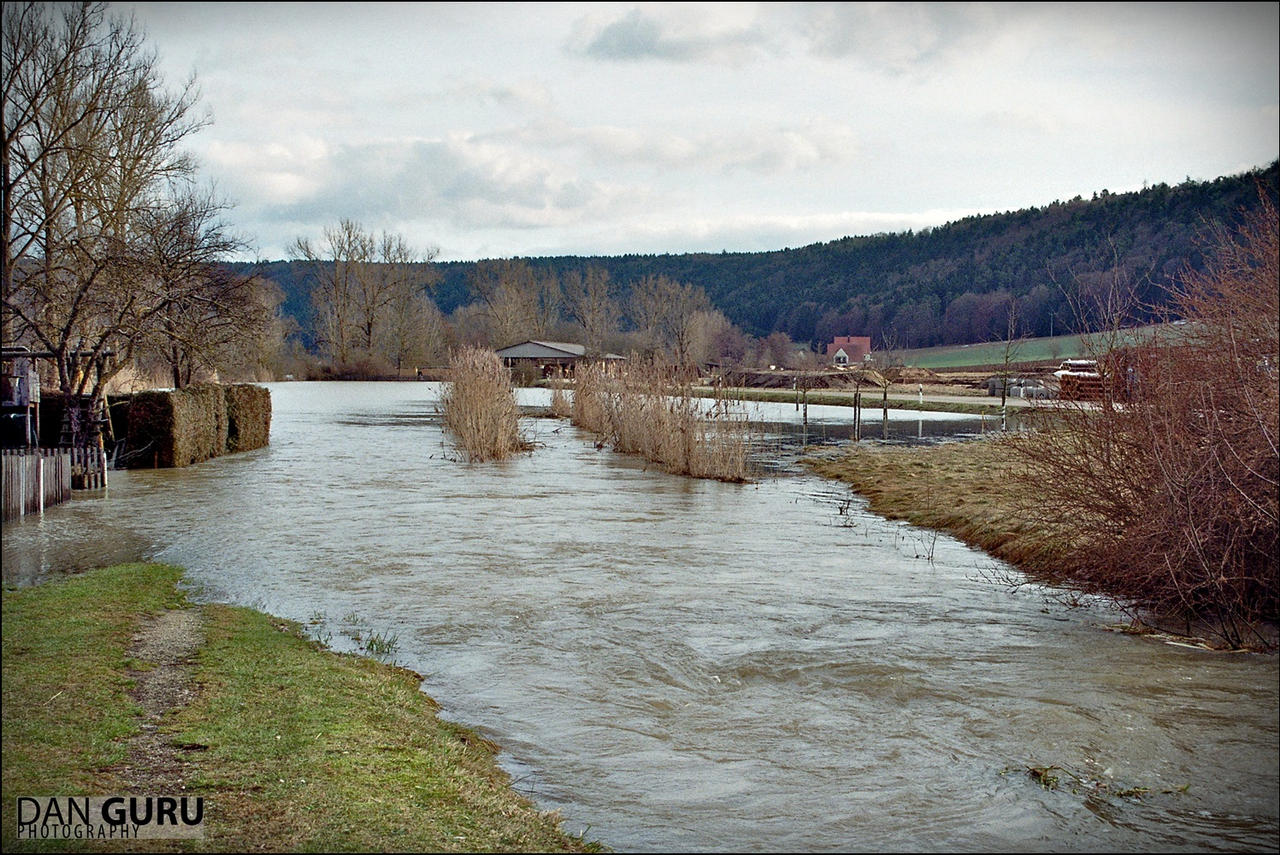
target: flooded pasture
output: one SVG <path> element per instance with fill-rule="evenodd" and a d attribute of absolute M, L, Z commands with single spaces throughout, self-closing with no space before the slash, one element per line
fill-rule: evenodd
<path fill-rule="evenodd" d="M 620 850 L 1274 850 L 1278 844 L 1278 677 L 1276 656 L 1212 653 L 1108 630 L 1123 619 L 1097 603 L 1068 610 L 1034 585 L 1012 590 L 991 580 L 996 561 L 952 539 L 874 516 L 848 490 L 791 466 L 798 444 L 847 439 L 852 419 L 848 409 L 810 407 L 807 428 L 791 405 L 751 405 L 755 416 L 769 422 L 768 475 L 751 484 L 728 484 L 677 477 L 603 449 L 565 422 L 532 417 L 522 422 L 537 450 L 498 464 L 464 464 L 440 429 L 435 383 L 274 383 L 271 446 L 180 470 L 112 472 L 110 490 L 4 525 L 4 582 L 21 585 L 84 567 L 144 558 L 183 565 L 200 598 L 252 606 L 306 623 L 338 649 L 352 649 L 351 627 L 397 639 L 393 660 L 419 672 L 448 717 L 478 728 L 504 747 L 501 759 L 520 789 L 545 809 L 560 808 L 567 828 Z M 891 440 L 981 431 L 978 419 L 891 411 Z M 1058 787 L 1047 789 L 1027 774 L 1028 767 L 1057 767 Z M 880 411 L 864 411 L 863 436 L 881 436 Z M 540 392 L 522 391 L 526 404 L 545 403 Z"/>

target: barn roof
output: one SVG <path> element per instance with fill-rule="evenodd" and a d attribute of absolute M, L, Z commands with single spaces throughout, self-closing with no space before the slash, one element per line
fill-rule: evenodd
<path fill-rule="evenodd" d="M 545 359 L 578 359 L 586 356 L 586 349 L 583 345 L 571 343 L 528 340 L 496 351 L 498 356 L 505 359 L 518 358 Z M 622 358 L 614 354 L 605 354 L 603 358 L 610 359 Z"/>

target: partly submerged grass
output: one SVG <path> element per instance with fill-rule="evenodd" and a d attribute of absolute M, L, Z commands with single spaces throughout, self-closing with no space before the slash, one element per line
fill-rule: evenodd
<path fill-rule="evenodd" d="M 436 718 L 434 702 L 420 691 L 418 674 L 363 658 L 333 653 L 306 638 L 298 625 L 246 609 L 205 605 L 206 639 L 193 672 L 194 701 L 162 721 L 165 735 L 185 756 L 187 793 L 205 797 L 206 827 L 203 841 L 151 841 L 149 848 L 225 851 L 582 851 L 600 848 L 561 831 L 555 815 L 542 813 L 510 787 L 509 777 L 494 762 L 495 746 L 469 730 Z M 124 792 L 115 770 L 140 722 L 140 710 L 128 696 L 126 649 L 145 615 L 166 607 L 187 606 L 176 587 L 180 570 L 154 565 L 132 565 L 90 572 L 67 580 L 4 594 L 3 849 L 50 849 L 14 839 L 14 801 L 20 795 L 91 795 Z M 53 849 L 103 847 L 102 843 L 57 842 Z"/>
<path fill-rule="evenodd" d="M 450 361 L 449 383 L 445 389 L 442 398 L 444 421 L 469 461 L 476 462 L 499 460 L 530 449 L 531 445 L 521 437 L 518 423 L 519 413 L 509 371 L 493 351 L 477 348 L 463 348 L 453 354 Z"/>
<path fill-rule="evenodd" d="M 904 520 L 918 526 L 944 531 L 1001 559 L 1042 576 L 1053 577 L 1056 560 L 1064 554 L 1065 547 L 1058 532 L 1027 514 L 1026 485 L 1019 477 L 1019 456 L 1010 443 L 1030 441 L 1023 437 L 991 435 L 988 439 L 920 447 L 883 446 L 870 444 L 853 445 L 836 458 L 811 458 L 804 461 L 818 474 L 846 482 L 868 499 L 870 510 L 885 517 Z"/>
<path fill-rule="evenodd" d="M 689 385 L 676 379 L 676 372 L 665 366 L 640 364 L 627 366 L 582 365 L 577 371 L 571 414 L 572 423 L 592 432 L 620 452 L 639 455 L 672 473 L 739 483 L 752 479 L 753 473 L 749 453 L 757 431 L 744 414 L 723 398 L 710 407 L 703 407 Z"/>

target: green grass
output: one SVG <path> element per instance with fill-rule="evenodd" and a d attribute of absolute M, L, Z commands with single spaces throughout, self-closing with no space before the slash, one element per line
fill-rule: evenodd
<path fill-rule="evenodd" d="M 1006 343 L 1002 341 L 986 343 L 944 346 L 906 350 L 897 354 L 905 365 L 934 370 L 986 367 L 1000 365 L 1004 363 Z M 1050 337 L 1032 338 L 1016 343 L 1012 358 L 1015 363 L 1043 363 L 1090 356 L 1100 339 L 1100 334 L 1082 335 L 1071 334 Z M 1179 328 L 1159 325 L 1140 327 L 1119 332 L 1119 342 L 1129 342 L 1140 336 L 1144 336 L 1157 329 L 1176 335 Z"/>
<path fill-rule="evenodd" d="M 934 370 L 952 368 L 980 367 L 1002 364 L 1005 357 L 1005 341 L 977 344 L 944 346 L 903 351 L 900 355 L 905 365 Z M 1018 344 L 1013 359 L 1017 363 L 1032 362 L 1046 362 L 1084 356 L 1086 349 L 1082 337 L 1077 334 L 1029 339 Z"/>
<path fill-rule="evenodd" d="M 185 754 L 188 793 L 206 797 L 206 827 L 203 841 L 153 841 L 151 848 L 223 851 L 600 851 L 600 847 L 562 832 L 556 816 L 542 813 L 516 792 L 493 758 L 497 747 L 470 730 L 438 719 L 434 702 L 419 690 L 421 678 L 413 672 L 361 657 L 332 653 L 307 638 L 301 626 L 240 607 L 204 605 L 206 639 L 193 671 L 194 701 L 162 720 L 163 733 Z M 140 710 L 128 697 L 125 650 L 144 616 L 167 607 L 189 607 L 177 589 L 179 569 L 154 565 L 132 565 L 95 571 L 64 581 L 4 594 L 3 709 L 4 850 L 42 847 L 14 839 L 13 804 L 18 795 L 96 795 L 122 791 L 113 771 L 138 727 Z"/>
<path fill-rule="evenodd" d="M 6 811 L 10 810 L 9 795 L 23 792 L 79 791 L 101 779 L 98 771 L 123 758 L 121 738 L 134 733 L 139 709 L 126 695 L 132 682 L 126 675 L 128 646 L 140 617 L 183 604 L 174 584 L 182 572 L 176 568 L 154 565 L 123 565 L 39 588 L 3 593 L 3 783 Z"/>
<path fill-rule="evenodd" d="M 124 759 L 126 740 L 137 731 L 140 709 L 127 694 L 134 682 L 126 675 L 129 663 L 125 652 L 142 617 L 185 604 L 175 585 L 182 571 L 162 565 L 122 565 L 35 588 L 3 592 L 3 632 L 2 729 L 3 849 L 13 851 L 14 844 L 15 798 L 24 795 L 88 795 L 109 793 L 116 782 L 110 769 Z"/>

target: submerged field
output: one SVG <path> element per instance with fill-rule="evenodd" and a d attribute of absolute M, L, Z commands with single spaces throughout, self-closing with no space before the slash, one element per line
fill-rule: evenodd
<path fill-rule="evenodd" d="M 1011 439 L 995 433 L 983 440 L 918 447 L 900 447 L 869 444 L 856 445 L 821 457 L 811 457 L 805 461 L 817 474 L 844 482 L 868 499 L 869 509 L 888 518 L 904 520 L 918 526 L 943 531 L 1008 562 L 1050 575 L 1054 557 L 1062 547 L 1054 542 L 1052 534 L 1025 517 L 1026 505 L 1016 475 L 1017 458 L 1008 446 Z"/>

